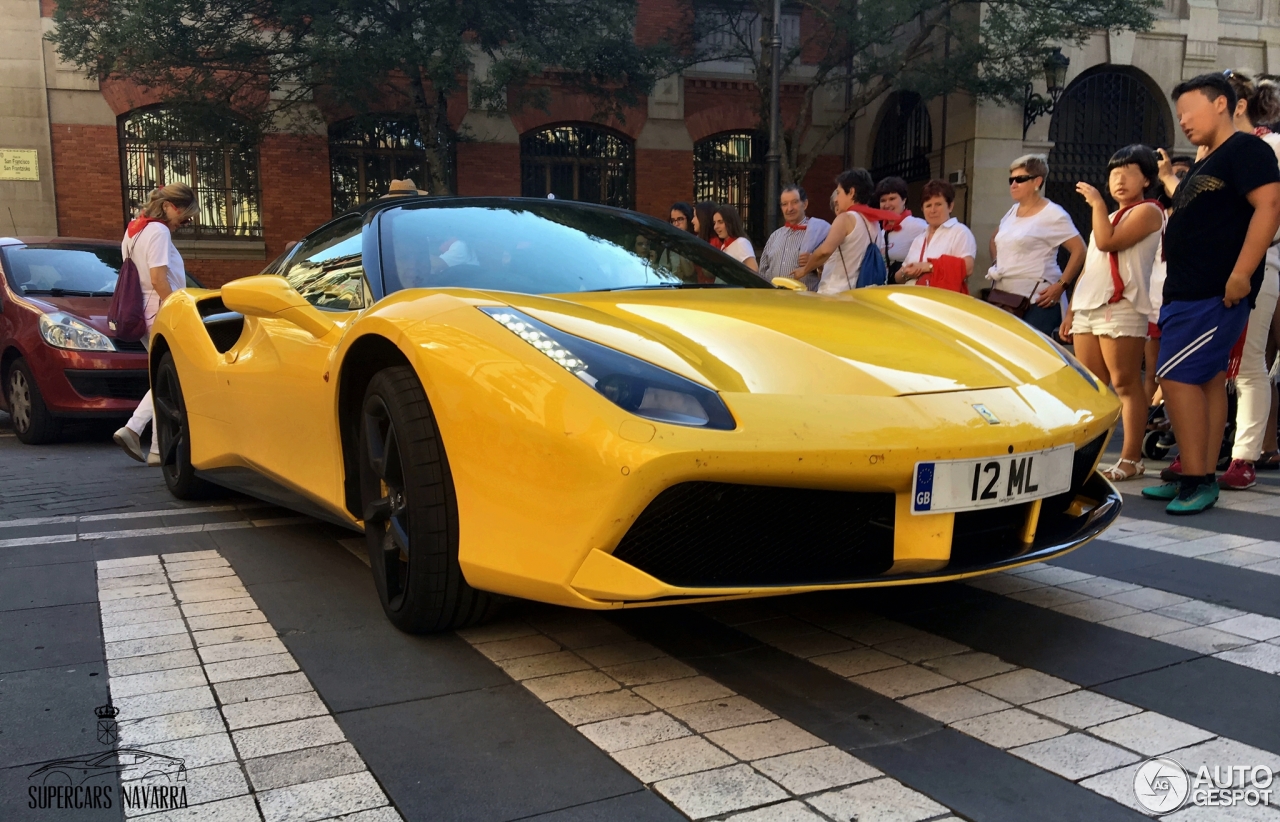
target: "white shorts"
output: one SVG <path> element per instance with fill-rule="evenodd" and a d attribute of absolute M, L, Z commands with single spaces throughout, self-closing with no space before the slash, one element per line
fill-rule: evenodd
<path fill-rule="evenodd" d="M 1147 338 L 1148 329 L 1148 316 L 1137 311 L 1129 300 L 1123 299 L 1118 302 L 1091 309 L 1079 310 L 1074 313 L 1071 334 L 1087 334 L 1112 338 L 1125 337 Z"/>

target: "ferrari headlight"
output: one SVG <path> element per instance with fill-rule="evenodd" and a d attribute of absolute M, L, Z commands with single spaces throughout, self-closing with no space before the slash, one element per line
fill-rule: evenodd
<path fill-rule="evenodd" d="M 481 310 L 612 402 L 630 413 L 658 422 L 731 431 L 736 427 L 732 415 L 717 393 L 686 378 L 629 355 L 557 329 L 514 309 L 482 306 Z"/>
<path fill-rule="evenodd" d="M 115 346 L 108 337 L 85 323 L 63 312 L 55 312 L 40 315 L 38 323 L 40 333 L 45 342 L 54 347 L 73 350 L 102 351 L 116 351 Z"/>
<path fill-rule="evenodd" d="M 1038 331 L 1049 343 L 1068 366 L 1079 374 L 1096 390 L 1102 390 L 1095 376 L 1074 357 L 1072 353 L 1050 336 Z"/>

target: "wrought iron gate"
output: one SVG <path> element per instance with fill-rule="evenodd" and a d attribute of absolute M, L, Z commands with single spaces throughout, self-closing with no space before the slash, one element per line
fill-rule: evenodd
<path fill-rule="evenodd" d="M 1109 67 L 1076 79 L 1066 90 L 1057 104 L 1050 124 L 1049 137 L 1055 144 L 1049 155 L 1050 175 L 1046 185 L 1046 196 L 1067 210 L 1081 234 L 1087 238 L 1091 230 L 1091 211 L 1075 189 L 1078 182 L 1085 181 L 1098 188 L 1114 207 L 1107 190 L 1107 163 L 1114 152 L 1127 145 L 1141 143 L 1154 147 L 1171 147 L 1172 129 L 1167 107 L 1138 76 Z"/>
<path fill-rule="evenodd" d="M 706 200 L 732 205 L 739 211 L 747 236 L 757 249 L 762 249 L 767 237 L 764 226 L 765 214 L 765 168 L 764 159 L 768 149 L 768 135 L 752 131 L 719 134 L 699 141 L 694 145 L 694 201 Z"/>
<path fill-rule="evenodd" d="M 634 207 L 635 171 L 634 145 L 629 138 L 589 124 L 564 124 L 542 128 L 524 135 L 521 140 L 522 197 L 543 197 L 553 193 L 557 198 L 601 204 L 630 209 Z"/>
<path fill-rule="evenodd" d="M 872 155 L 872 177 L 877 181 L 890 176 L 897 176 L 909 183 L 927 181 L 931 176 L 931 167 L 928 156 L 933 144 L 931 121 L 926 105 L 919 95 L 912 92 L 897 92 L 889 102 L 876 134 Z"/>

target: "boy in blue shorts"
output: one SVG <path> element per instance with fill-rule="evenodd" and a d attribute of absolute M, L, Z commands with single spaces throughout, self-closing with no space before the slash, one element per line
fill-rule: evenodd
<path fill-rule="evenodd" d="M 1218 500 L 1218 486 L 1214 470 L 1227 419 L 1226 373 L 1231 349 L 1243 333 L 1263 276 L 1263 258 L 1280 222 L 1280 171 L 1270 147 L 1255 135 L 1236 131 L 1232 119 L 1237 97 L 1224 74 L 1202 74 L 1177 86 L 1173 92 L 1180 126 L 1190 141 L 1200 147 L 1199 159 L 1179 183 L 1166 156 L 1161 151 L 1161 177 L 1174 200 L 1163 243 L 1168 271 L 1160 317 L 1161 347 L 1156 371 L 1180 450 L 1182 473 L 1178 480 L 1144 489 L 1143 497 L 1169 501 L 1165 510 L 1172 514 L 1199 514 Z"/>

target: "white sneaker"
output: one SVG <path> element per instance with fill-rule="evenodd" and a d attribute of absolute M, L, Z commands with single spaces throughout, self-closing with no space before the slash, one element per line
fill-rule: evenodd
<path fill-rule="evenodd" d="M 126 426 L 116 431 L 113 436 L 113 441 L 122 448 L 127 455 L 139 462 L 146 462 L 146 457 L 141 447 L 139 435 Z"/>

